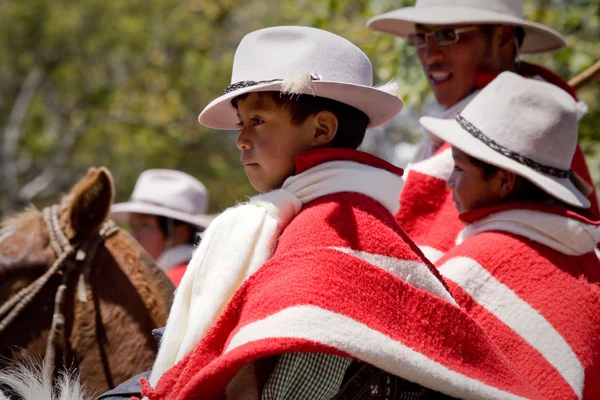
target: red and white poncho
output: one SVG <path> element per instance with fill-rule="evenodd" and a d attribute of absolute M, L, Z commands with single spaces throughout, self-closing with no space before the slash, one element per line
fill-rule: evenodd
<path fill-rule="evenodd" d="M 431 261 L 435 261 L 444 253 L 453 247 L 458 234 L 464 227 L 458 218 L 458 214 L 451 197 L 451 192 L 446 186 L 446 182 L 452 172 L 453 164 L 450 146 L 445 143 L 432 157 L 414 164 L 410 167 L 410 171 L 405 176 L 405 185 L 400 197 L 401 206 L 395 217 L 400 225 Z M 541 78 L 562 88 L 576 98 L 575 92 L 559 77 L 550 71 L 538 66 L 522 63 L 521 72 L 526 76 L 535 76 Z M 592 181 L 581 148 L 577 146 L 571 168 L 592 186 Z M 590 210 L 582 211 L 583 215 L 594 220 L 600 219 L 600 213 L 595 192 L 592 192 L 589 197 L 592 206 Z M 476 83 L 479 87 L 483 87 L 493 79 L 495 75 L 482 74 Z M 454 113 L 461 112 L 457 108 Z"/>
<path fill-rule="evenodd" d="M 458 302 L 488 333 L 529 382 L 536 386 L 544 399 L 600 399 L 600 263 L 594 251 L 600 237 L 597 226 L 574 214 L 558 208 L 521 203 L 501 206 L 463 214 L 460 218 L 469 224 L 459 237 L 460 244 L 445 254 L 436 264 Z"/>
<path fill-rule="evenodd" d="M 274 255 L 238 289 L 215 324 L 191 352 L 163 374 L 155 388 L 143 381 L 143 395 L 153 400 L 223 399 L 241 374 L 246 389 L 256 385 L 260 394 L 259 371 L 252 370 L 259 359 L 290 352 L 319 352 L 353 357 L 434 390 L 459 398 L 540 398 L 521 377 L 480 327 L 454 302 L 432 265 L 425 261 L 385 207 L 366 195 L 346 192 L 327 195 L 307 203 L 281 234 Z"/>

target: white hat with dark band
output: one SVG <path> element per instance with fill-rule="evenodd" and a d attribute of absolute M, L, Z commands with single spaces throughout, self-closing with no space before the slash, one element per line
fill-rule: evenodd
<path fill-rule="evenodd" d="M 303 94 L 328 98 L 351 106 L 365 113 L 369 119 L 368 129 L 378 126 L 390 120 L 401 111 L 403 104 L 402 100 L 392 93 L 389 87 L 373 87 L 373 72 L 370 60 L 359 48 L 344 38 L 329 32 L 315 28 L 296 26 L 283 26 L 262 29 L 248 34 L 242 39 L 235 53 L 231 82 L 224 94 L 210 103 L 199 116 L 199 122 L 208 127 L 217 129 L 236 130 L 239 121 L 236 110 L 232 104 L 232 100 L 239 96 L 252 92 L 265 91 L 276 91 L 291 95 Z"/>
<path fill-rule="evenodd" d="M 538 80 L 525 78 L 511 72 L 504 72 L 481 91 L 455 119 L 441 119 L 429 117 L 422 117 L 419 122 L 431 132 L 453 146 L 479 160 L 512 172 L 528 180 L 555 198 L 575 207 L 584 208 L 590 207 L 590 203 L 586 196 L 590 186 L 570 168 L 578 142 L 577 113 L 576 103 L 570 94 L 552 84 Z"/>

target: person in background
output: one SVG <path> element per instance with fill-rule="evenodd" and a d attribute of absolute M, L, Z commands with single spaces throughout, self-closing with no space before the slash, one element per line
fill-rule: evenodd
<path fill-rule="evenodd" d="M 525 78 L 510 72 L 504 72 L 479 93 L 455 119 L 421 118 L 421 124 L 451 146 L 454 168 L 447 182 L 460 219 L 466 226 L 459 235 L 458 244 L 436 262 L 436 266 L 448 283 L 457 302 L 486 330 L 507 356 L 531 383 L 535 385 L 544 399 L 599 399 L 600 392 L 600 263 L 594 251 L 600 239 L 599 224 L 581 217 L 581 211 L 591 206 L 583 190 L 587 185 L 570 167 L 577 144 L 577 113 L 575 101 L 568 93 L 549 83 Z"/>
<path fill-rule="evenodd" d="M 114 204 L 111 210 L 111 217 L 119 222 L 128 223 L 135 238 L 172 280 L 175 285 L 179 285 L 196 244 L 199 240 L 199 235 L 209 224 L 212 218 L 207 212 L 209 197 L 207 189 L 199 180 L 184 172 L 166 169 L 153 169 L 142 172 L 137 181 L 129 202 Z"/>
<path fill-rule="evenodd" d="M 520 55 L 555 51 L 564 47 L 566 41 L 559 33 L 543 25 L 523 19 L 522 0 L 417 0 L 415 7 L 406 7 L 374 17 L 367 23 L 371 29 L 404 37 L 417 49 L 417 54 L 435 96 L 435 103 L 426 115 L 442 118 L 454 118 L 478 93 L 502 71 L 512 71 L 523 76 L 546 81 L 565 90 L 576 100 L 575 91 L 561 78 L 547 69 L 521 61 Z M 446 182 L 452 171 L 453 165 L 450 147 L 440 138 L 423 128 L 424 136 L 409 172 L 405 176 L 405 186 L 401 194 L 402 206 L 396 215 L 398 222 L 431 261 L 435 261 L 446 251 L 453 247 L 458 233 L 463 227 L 453 203 L 451 193 L 446 187 Z M 591 185 L 592 181 L 581 150 L 578 145 L 573 160 L 572 168 Z M 600 217 L 595 193 L 592 186 L 587 194 L 593 207 L 578 211 L 597 221 Z M 585 113 L 585 104 L 578 102 L 578 117 Z M 506 131 L 506 135 L 520 135 L 520 130 Z"/>

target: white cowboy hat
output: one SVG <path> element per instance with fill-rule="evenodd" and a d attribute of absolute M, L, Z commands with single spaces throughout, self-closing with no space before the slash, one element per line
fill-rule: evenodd
<path fill-rule="evenodd" d="M 538 53 L 559 50 L 566 45 L 565 39 L 556 31 L 541 24 L 525 20 L 523 13 L 522 0 L 417 0 L 415 6 L 403 8 L 379 15 L 369 20 L 367 24 L 371 29 L 404 37 L 415 32 L 415 24 L 444 25 L 475 24 L 494 24 L 518 26 L 522 27 L 526 33 L 521 49 L 521 53 Z"/>
<path fill-rule="evenodd" d="M 460 150 L 482 161 L 514 173 L 528 180 L 552 196 L 568 204 L 582 208 L 590 208 L 590 202 L 582 192 L 588 185 L 570 169 L 578 138 L 577 123 L 577 105 L 571 95 L 554 85 L 538 80 L 524 78 L 511 72 L 503 72 L 477 95 L 455 119 L 441 119 L 429 117 L 422 117 L 419 122 L 431 132 Z"/>
<path fill-rule="evenodd" d="M 264 91 L 279 91 L 291 94 L 307 94 L 332 99 L 359 109 L 369 117 L 369 129 L 378 126 L 390 120 L 401 111 L 403 103 L 401 99 L 381 88 L 374 88 L 372 66 L 367 56 L 357 47 L 346 39 L 326 31 L 308 27 L 285 26 L 266 28 L 250 33 L 243 38 L 238 47 L 234 59 L 231 83 L 223 95 L 214 100 L 203 110 L 198 119 L 203 125 L 217 129 L 235 130 L 239 121 L 231 101 L 238 96 L 251 92 Z"/>
<path fill-rule="evenodd" d="M 201 182 L 190 175 L 180 171 L 164 169 L 153 169 L 142 172 L 137 181 L 129 202 L 114 204 L 111 209 L 111 217 L 120 222 L 126 222 L 130 213 L 150 214 L 174 219 L 192 224 L 205 229 L 214 217 L 207 214 L 209 196 L 206 188 Z"/>

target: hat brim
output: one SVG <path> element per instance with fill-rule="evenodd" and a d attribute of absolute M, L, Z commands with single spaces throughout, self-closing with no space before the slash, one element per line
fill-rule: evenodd
<path fill-rule="evenodd" d="M 570 205 L 581 208 L 590 208 L 590 202 L 569 178 L 560 178 L 547 175 L 533 169 L 495 151 L 463 129 L 455 119 L 441 119 L 430 117 L 422 117 L 419 122 L 429 131 L 453 146 L 477 159 L 498 167 L 512 172 L 526 179 L 552 196 Z"/>
<path fill-rule="evenodd" d="M 415 32 L 415 24 L 440 25 L 481 24 L 495 24 L 519 26 L 525 30 L 525 37 L 520 51 L 525 54 L 531 54 L 555 51 L 563 48 L 566 44 L 564 37 L 556 31 L 541 24 L 529 21 L 510 15 L 476 8 L 455 6 L 442 6 L 440 7 L 406 7 L 376 16 L 369 20 L 366 24 L 373 30 L 392 34 L 398 36 L 405 37 Z"/>
<path fill-rule="evenodd" d="M 179 211 L 170 209 L 159 205 L 134 202 L 127 202 L 115 204 L 111 207 L 111 218 L 118 222 L 124 223 L 128 223 L 129 214 L 134 213 L 156 215 L 174 219 L 192 224 L 201 228 L 207 228 L 214 216 L 206 214 L 194 215 L 187 214 Z"/>
<path fill-rule="evenodd" d="M 365 113 L 369 118 L 369 129 L 379 126 L 391 120 L 402 110 L 403 103 L 400 98 L 392 94 L 373 87 L 329 81 L 313 81 L 310 88 L 301 93 L 332 99 L 351 106 Z M 226 130 L 238 130 L 238 121 L 237 112 L 231 102 L 234 98 L 247 93 L 265 91 L 281 91 L 281 82 L 272 82 L 238 89 L 221 96 L 211 102 L 201 113 L 197 119 L 200 123 L 210 128 Z"/>

